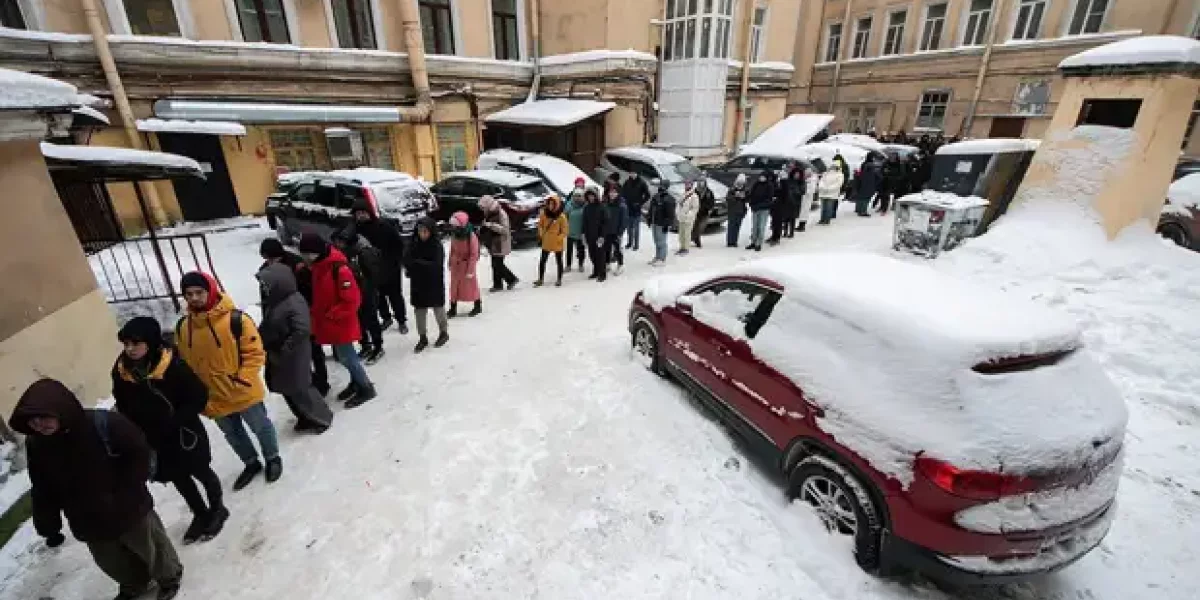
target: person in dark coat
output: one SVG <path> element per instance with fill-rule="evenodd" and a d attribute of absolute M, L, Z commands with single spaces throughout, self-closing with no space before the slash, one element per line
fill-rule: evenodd
<path fill-rule="evenodd" d="M 178 594 L 183 572 L 182 565 L 156 511 L 146 483 L 151 474 L 152 450 L 142 431 L 131 420 L 117 412 L 85 410 L 77 398 L 62 382 L 43 378 L 29 386 L 18 401 L 9 422 L 11 429 L 26 435 L 34 530 L 54 549 L 66 541 L 61 531 L 64 514 L 76 539 L 86 544 L 97 565 L 120 586 L 119 600 L 142 598 L 157 584 L 157 600 L 170 600 Z"/>
<path fill-rule="evenodd" d="M 593 271 L 589 278 L 604 281 L 606 277 L 607 252 L 604 248 L 605 244 L 605 234 L 608 229 L 608 212 L 593 190 L 588 190 L 585 194 L 587 202 L 583 212 L 583 234 L 593 266 Z"/>
<path fill-rule="evenodd" d="M 207 433 L 199 417 L 208 401 L 208 389 L 190 367 L 169 348 L 164 347 L 161 326 L 153 317 L 134 317 L 122 327 L 118 336 L 125 348 L 111 370 L 112 390 L 116 409 L 141 429 L 155 454 L 154 481 L 173 484 L 192 512 L 193 518 L 183 537 L 184 545 L 216 537 L 230 514 L 222 501 L 221 481 L 211 467 L 211 449 Z M 206 500 L 193 480 L 199 481 L 207 496 Z"/>
<path fill-rule="evenodd" d="M 383 326 L 379 320 L 377 301 L 383 296 L 381 282 L 387 279 L 392 268 L 387 265 L 382 253 L 363 236 L 357 234 L 353 228 L 347 228 L 334 233 L 332 240 L 335 247 L 345 255 L 354 274 L 362 297 L 358 312 L 361 331 L 361 347 L 358 354 L 361 360 L 370 365 L 375 364 L 385 353 L 383 345 Z"/>
<path fill-rule="evenodd" d="M 699 211 L 696 216 L 691 235 L 692 243 L 698 248 L 702 248 L 702 235 L 707 228 L 708 224 L 708 218 L 716 204 L 715 195 L 709 186 L 706 178 L 701 178 L 696 183 L 696 190 L 699 200 Z"/>
<path fill-rule="evenodd" d="M 806 231 L 808 208 L 807 198 L 808 194 L 807 182 L 808 176 L 806 167 L 801 164 L 794 164 L 789 172 L 787 183 L 791 210 L 790 219 L 785 228 L 786 237 L 793 237 L 796 231 Z"/>
<path fill-rule="evenodd" d="M 427 322 L 428 312 L 432 309 L 439 329 L 439 335 L 434 343 L 435 347 L 440 348 L 449 341 L 448 330 L 448 319 L 446 314 L 445 253 L 441 242 L 435 234 L 436 223 L 428 216 L 418 222 L 414 239 L 407 260 L 407 271 L 411 281 L 410 294 L 414 311 L 419 340 L 414 350 L 417 354 L 425 350 L 429 344 L 427 337 Z"/>
<path fill-rule="evenodd" d="M 402 267 L 404 263 L 405 243 L 398 228 L 390 223 L 381 219 L 370 202 L 365 199 L 357 199 L 352 206 L 352 212 L 355 220 L 354 229 L 357 234 L 363 237 L 382 254 L 383 266 L 377 285 L 376 303 L 382 329 L 386 331 L 393 325 L 393 312 L 401 334 L 407 335 L 408 331 L 403 285 Z"/>
<path fill-rule="evenodd" d="M 604 235 L 604 243 L 607 254 L 606 264 L 616 263 L 615 274 L 620 274 L 623 269 L 624 262 L 621 244 L 621 239 L 628 226 L 629 215 L 627 206 L 620 194 L 620 189 L 614 186 L 606 190 L 607 197 L 604 205 L 606 212 Z"/>
<path fill-rule="evenodd" d="M 640 249 L 640 230 L 642 219 L 642 211 L 645 204 L 650 200 L 651 194 L 649 187 L 646 182 L 637 172 L 632 172 L 621 187 L 620 194 L 628 208 L 627 239 L 625 249 L 630 249 L 636 251 Z"/>
<path fill-rule="evenodd" d="M 879 191 L 883 181 L 882 168 L 879 154 L 872 151 L 864 162 L 859 173 L 855 199 L 856 215 L 863 217 L 871 216 L 868 211 L 871 201 Z"/>
<path fill-rule="evenodd" d="M 298 289 L 307 304 L 312 305 L 312 276 L 307 264 L 298 254 L 287 251 L 279 240 L 272 238 L 264 239 L 260 246 L 260 255 L 264 261 L 258 270 L 261 270 L 270 264 L 278 262 L 291 269 L 296 279 Z M 323 397 L 328 393 L 331 387 L 328 381 L 328 371 L 323 347 L 316 343 L 315 338 L 310 340 L 312 361 L 312 384 Z"/>
<path fill-rule="evenodd" d="M 668 251 L 667 231 L 674 224 L 676 217 L 676 202 L 669 192 L 669 182 L 658 182 L 657 192 L 643 208 L 647 224 L 651 228 L 655 249 L 655 257 L 649 264 L 653 266 L 661 266 L 665 264 Z"/>
<path fill-rule="evenodd" d="M 322 396 L 311 383 L 311 374 L 307 367 L 310 359 L 311 318 L 309 308 L 298 291 L 296 281 L 290 270 L 280 264 L 271 264 L 257 273 L 262 295 L 263 317 L 258 329 L 267 355 L 266 378 L 268 389 L 283 396 L 293 414 L 297 417 L 296 432 L 324 433 L 332 423 L 333 415 Z"/>
<path fill-rule="evenodd" d="M 851 191 L 855 183 L 851 173 L 851 170 L 843 155 L 839 153 L 835 153 L 833 160 L 834 165 L 841 170 L 843 179 L 841 194 L 844 198 L 849 199 Z M 833 204 L 831 218 L 835 219 L 837 216 L 838 208 L 840 204 L 840 200 Z"/>
<path fill-rule="evenodd" d="M 879 213 L 886 215 L 891 205 L 892 199 L 905 195 L 905 167 L 901 159 L 897 154 L 889 157 L 883 165 L 883 183 L 878 196 Z"/>
<path fill-rule="evenodd" d="M 746 174 L 738 174 L 733 186 L 729 191 L 727 197 L 729 216 L 727 227 L 727 247 L 737 247 L 742 223 L 748 211 L 748 191 Z"/>
<path fill-rule="evenodd" d="M 752 216 L 751 244 L 745 249 L 761 251 L 764 240 L 768 216 L 775 201 L 775 185 L 773 179 L 773 173 L 769 170 L 764 170 L 759 175 L 758 179 L 753 185 L 750 191 L 748 203 Z"/>

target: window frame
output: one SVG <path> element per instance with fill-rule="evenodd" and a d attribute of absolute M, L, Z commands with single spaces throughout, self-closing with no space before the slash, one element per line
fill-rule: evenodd
<path fill-rule="evenodd" d="M 1051 0 L 1015 0 L 1016 4 L 1012 13 L 1008 39 L 1011 41 L 1030 41 L 1040 39 L 1046 22 L 1046 16 L 1050 8 Z M 1028 21 L 1022 36 L 1018 37 L 1017 32 L 1017 28 L 1019 23 L 1022 7 L 1029 6 L 1030 17 L 1032 17 L 1036 7 L 1040 5 L 1042 8 L 1037 24 L 1036 29 L 1030 32 Z"/>
<path fill-rule="evenodd" d="M 749 56 L 750 62 L 754 63 L 763 62 L 764 55 L 766 51 L 767 24 L 769 19 L 769 5 L 765 6 L 759 6 L 751 4 L 751 11 L 748 17 L 751 19 L 750 36 L 751 36 L 750 43 L 751 43 Z M 761 12 L 762 16 L 762 24 L 755 24 L 756 18 Z"/>
<path fill-rule="evenodd" d="M 668 0 L 664 5 L 661 32 L 663 62 L 675 62 L 689 60 L 728 60 L 733 58 L 733 0 Z"/>
<path fill-rule="evenodd" d="M 1062 28 L 1062 36 L 1067 37 L 1072 37 L 1082 35 L 1090 35 L 1103 32 L 1113 3 L 1112 0 L 1105 0 L 1105 6 L 1100 18 L 1100 22 L 1096 31 L 1086 31 L 1086 28 L 1090 11 L 1085 10 L 1080 32 L 1072 32 L 1071 30 L 1074 20 L 1079 13 L 1082 5 L 1086 4 L 1089 10 L 1098 0 L 1070 0 L 1070 10 L 1064 20 Z"/>
<path fill-rule="evenodd" d="M 917 110 L 914 121 L 915 128 L 945 131 L 945 120 L 948 115 L 950 105 L 953 99 L 953 92 L 952 88 L 929 88 L 921 91 L 917 104 Z M 931 94 L 946 94 L 945 102 L 941 105 L 943 108 L 940 122 L 935 126 L 927 124 L 923 126 L 920 121 L 921 117 L 921 113 L 926 104 L 926 96 Z M 940 105 L 935 103 L 930 105 L 934 107 Z M 931 109 L 931 117 L 933 110 Z"/>
<path fill-rule="evenodd" d="M 782 296 L 782 292 L 775 288 L 750 279 L 737 276 L 706 282 L 695 287 L 680 296 L 693 297 L 713 291 L 715 296 L 726 290 L 743 290 L 748 287 L 753 288 L 761 293 L 761 298 L 752 312 L 746 314 L 746 320 L 738 319 L 743 324 L 743 332 L 747 338 L 753 340 L 769 320 L 776 305 Z M 701 323 L 694 314 L 689 317 Z M 710 325 L 704 325 L 724 334 Z"/>
<path fill-rule="evenodd" d="M 418 23 L 422 33 L 422 44 L 428 43 L 424 38 L 424 24 L 421 20 L 422 8 L 427 6 L 439 11 L 445 10 L 449 20 L 449 52 L 439 52 L 435 42 L 434 52 L 427 47 L 425 53 L 434 55 L 453 56 L 459 55 L 463 46 L 460 33 L 458 3 L 454 0 L 445 0 L 445 6 L 441 5 L 441 0 L 417 0 Z M 435 33 L 438 28 L 434 27 Z"/>
<path fill-rule="evenodd" d="M 344 2 L 349 0 L 324 0 L 323 4 L 325 9 L 330 40 L 333 47 L 348 49 L 368 49 L 387 50 L 387 45 L 384 36 L 385 27 L 381 18 L 379 0 L 354 0 L 358 3 L 363 3 L 370 12 L 370 23 L 375 44 L 374 48 L 357 45 L 345 46 L 338 32 L 333 3 L 340 1 Z"/>
<path fill-rule="evenodd" d="M 124 0 L 103 0 L 104 6 L 112 33 L 122 35 L 138 35 L 157 36 L 162 34 L 135 34 L 132 30 L 132 26 Z M 191 10 L 191 0 L 169 0 L 174 11 L 179 37 L 183 39 L 195 39 L 195 33 Z M 29 3 L 25 0 L 17 0 L 16 4 L 21 9 L 28 29 L 30 24 L 30 16 Z M 175 37 L 168 34 L 163 37 Z"/>
<path fill-rule="evenodd" d="M 509 59 L 503 59 L 497 56 L 496 49 L 495 12 L 495 0 L 488 0 L 489 28 L 489 38 L 493 59 L 504 60 L 522 61 L 528 56 L 526 45 L 526 0 L 514 0 L 517 43 L 516 47 L 517 57 Z"/>
<path fill-rule="evenodd" d="M 870 37 L 874 27 L 874 13 L 867 13 L 854 18 L 854 30 L 851 38 L 850 53 L 850 60 L 856 59 L 868 58 L 870 49 Z M 862 20 L 869 20 L 868 26 L 865 32 L 861 29 Z M 865 33 L 865 37 L 862 41 L 861 48 L 859 44 L 859 35 Z"/>
<path fill-rule="evenodd" d="M 20 27 L 14 27 L 10 25 L 4 26 L 22 30 L 38 30 L 42 29 L 42 7 L 41 0 L 7 0 L 15 10 L 21 21 Z"/>
<path fill-rule="evenodd" d="M 925 4 L 923 8 L 920 35 L 917 41 L 917 52 L 931 52 L 943 49 L 942 42 L 945 41 L 945 30 L 949 15 L 949 0 L 939 0 Z M 930 31 L 930 13 L 931 9 L 940 5 L 944 11 L 941 17 L 937 19 L 937 44 L 933 47 L 929 48 L 925 48 L 926 36 Z"/>
<path fill-rule="evenodd" d="M 751 135 L 753 127 L 755 107 L 753 103 L 747 103 L 744 109 L 742 123 L 740 124 L 741 130 L 741 135 L 740 139 L 742 144 L 749 143 L 751 139 Z"/>
<path fill-rule="evenodd" d="M 894 56 L 904 54 L 905 46 L 904 41 L 907 25 L 907 18 L 908 6 L 893 9 L 886 12 L 885 27 L 883 33 L 879 56 Z M 895 43 L 895 52 L 888 52 L 888 46 L 889 38 L 893 28 L 898 29 L 898 33 Z M 904 16 L 898 26 L 892 24 L 892 20 L 893 16 L 899 14 Z"/>
<path fill-rule="evenodd" d="M 284 22 L 287 32 L 287 40 L 282 42 L 259 40 L 263 43 L 273 43 L 301 45 L 302 41 L 297 38 L 300 32 L 294 0 L 281 0 L 281 5 L 284 16 Z M 236 0 L 225 0 L 226 11 L 231 30 L 236 41 L 242 42 L 246 41 L 241 19 L 241 12 Z"/>
<path fill-rule="evenodd" d="M 831 21 L 826 24 L 825 31 L 825 40 L 822 57 L 825 59 L 819 62 L 826 64 L 838 62 L 841 58 L 841 45 L 845 31 L 844 24 L 840 21 Z M 832 43 L 834 39 L 833 29 L 836 25 L 838 28 L 837 41 L 836 45 Z M 834 52 L 833 58 L 830 60 L 830 51 Z"/>
<path fill-rule="evenodd" d="M 995 14 L 996 0 L 987 0 L 989 3 L 986 9 L 980 10 L 972 10 L 972 5 L 975 0 L 965 0 L 965 9 L 960 27 L 959 42 L 959 47 L 980 47 L 987 44 L 992 28 L 992 20 Z M 972 18 L 981 13 L 986 15 L 982 20 L 982 30 L 977 30 L 973 32 L 978 41 L 972 41 L 968 39 L 968 33 L 971 26 Z"/>

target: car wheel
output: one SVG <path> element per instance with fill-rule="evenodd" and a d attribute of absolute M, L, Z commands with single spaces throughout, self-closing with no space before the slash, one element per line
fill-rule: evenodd
<path fill-rule="evenodd" d="M 882 520 L 878 509 L 862 483 L 848 471 L 836 462 L 824 456 L 814 455 L 801 460 L 793 469 L 789 478 L 788 498 L 811 506 L 830 533 L 848 536 L 854 538 L 854 552 L 857 563 L 866 571 L 873 573 L 879 572 L 882 534 Z"/>
<path fill-rule="evenodd" d="M 1185 229 L 1179 225 L 1171 224 L 1167 224 L 1159 227 L 1158 232 L 1161 236 L 1171 241 L 1177 245 L 1186 248 L 1190 248 L 1191 242 Z"/>
<path fill-rule="evenodd" d="M 662 367 L 658 333 L 654 326 L 643 317 L 637 320 L 631 333 L 631 347 L 636 358 L 650 371 L 661 376 L 665 376 L 665 372 Z"/>

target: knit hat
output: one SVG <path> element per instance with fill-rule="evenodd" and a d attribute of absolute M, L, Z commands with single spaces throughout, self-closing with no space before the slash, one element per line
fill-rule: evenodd
<path fill-rule="evenodd" d="M 320 237 L 317 233 L 309 231 L 302 234 L 298 246 L 301 253 L 308 254 L 320 254 L 326 251 L 328 245 L 326 241 Z"/>
<path fill-rule="evenodd" d="M 282 258 L 286 252 L 283 245 L 278 239 L 272 238 L 268 238 L 263 240 L 260 246 L 260 257 L 265 259 Z"/>
<path fill-rule="evenodd" d="M 454 227 L 465 227 L 469 222 L 469 217 L 464 211 L 456 211 L 450 218 L 450 224 Z"/>
<path fill-rule="evenodd" d="M 147 316 L 140 316 L 129 320 L 119 331 L 118 338 L 120 342 L 144 342 L 151 346 L 162 345 L 162 333 L 160 325 L 155 318 Z"/>
<path fill-rule="evenodd" d="M 581 177 L 577 177 L 574 181 L 574 186 L 579 187 L 581 187 L 585 185 L 585 180 Z"/>
<path fill-rule="evenodd" d="M 182 276 L 180 283 L 180 289 L 185 290 L 197 287 L 202 288 L 211 293 L 214 291 L 210 278 L 203 273 L 198 271 L 192 271 Z"/>

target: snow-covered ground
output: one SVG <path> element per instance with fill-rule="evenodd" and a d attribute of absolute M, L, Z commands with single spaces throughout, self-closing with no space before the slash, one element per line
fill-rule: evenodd
<path fill-rule="evenodd" d="M 414 335 L 387 334 L 388 356 L 371 370 L 381 397 L 357 410 L 339 413 L 332 429 L 320 438 L 297 438 L 290 430 L 292 419 L 278 396 L 267 402 L 282 432 L 284 479 L 226 495 L 233 514 L 226 532 L 209 543 L 179 548 L 187 569 L 182 599 L 357 598 L 803 598 L 807 600 L 929 599 L 1020 600 L 1191 598 L 1200 583 L 1189 544 L 1200 537 L 1200 470 L 1195 462 L 1200 414 L 1193 392 L 1200 387 L 1200 323 L 1194 317 L 1200 295 L 1200 257 L 1147 239 L 1137 240 L 1137 257 L 1156 254 L 1159 264 L 1121 263 L 1118 245 L 1107 256 L 1050 264 L 1015 264 L 978 239 L 936 261 L 939 267 L 1061 307 L 1081 320 L 1088 342 L 1124 393 L 1131 413 L 1118 520 L 1101 548 L 1064 572 L 1022 584 L 968 590 L 943 588 L 916 576 L 890 582 L 871 578 L 855 567 L 847 541 L 828 536 L 812 515 L 785 502 L 780 484 L 762 471 L 681 389 L 648 373 L 631 357 L 625 319 L 629 299 L 650 277 L 663 273 L 719 268 L 757 256 L 836 249 L 891 253 L 891 218 L 859 219 L 846 210 L 840 219 L 759 254 L 724 248 L 723 232 L 706 236 L 706 247 L 683 259 L 672 255 L 665 270 L 646 267 L 653 248 L 645 232 L 641 252 L 627 254 L 627 272 L 600 285 L 572 272 L 562 288 L 533 289 L 537 251 L 519 250 L 508 262 L 523 281 L 516 292 L 486 295 L 483 316 L 451 320 L 450 345 L 413 356 Z M 0 598 L 107 598 L 114 587 L 92 564 L 84 546 L 72 540 L 58 551 L 47 550 L 27 525 L 0 554 Z M 214 233 L 213 253 L 222 279 L 243 307 L 253 302 L 258 241 L 272 233 L 264 227 Z M 173 489 L 155 486 L 159 510 L 176 541 L 191 517 Z M 230 484 L 240 465 L 212 427 L 217 470 Z M 479 276 L 491 281 L 485 260 Z"/>

